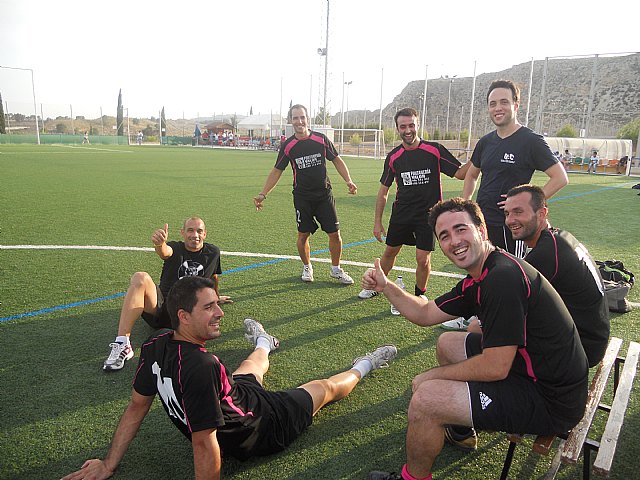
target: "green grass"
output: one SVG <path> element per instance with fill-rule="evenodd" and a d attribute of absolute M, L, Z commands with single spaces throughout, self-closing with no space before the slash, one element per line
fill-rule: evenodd
<path fill-rule="evenodd" d="M 421 328 L 388 314 L 388 303 L 382 297 L 360 302 L 356 297 L 359 286 L 344 287 L 329 280 L 327 263 L 316 263 L 315 284 L 300 283 L 301 262 L 290 260 L 241 270 L 269 259 L 222 255 L 221 292 L 232 296 L 237 303 L 226 307 L 222 338 L 208 346 L 233 370 L 250 350 L 242 337 L 242 320 L 249 316 L 259 319 L 283 342 L 264 381 L 268 389 L 289 388 L 345 369 L 354 357 L 387 341 L 398 345 L 400 355 L 390 368 L 370 374 L 348 398 L 319 412 L 312 427 L 284 453 L 242 463 L 225 459 L 223 477 L 231 479 L 319 478 L 360 479 L 371 469 L 399 469 L 404 461 L 404 438 L 411 380 L 418 373 L 436 365 L 434 347 L 441 330 Z M 287 171 L 259 214 L 252 203 L 276 157 L 274 153 L 212 150 L 186 147 L 80 147 L 4 145 L 0 146 L 1 187 L 0 245 L 24 244 L 150 246 L 151 231 L 168 222 L 170 238 L 177 238 L 182 219 L 193 214 L 202 216 L 208 225 L 208 240 L 226 251 L 296 255 L 296 234 L 291 196 L 291 173 Z M 0 406 L 0 479 L 55 479 L 79 467 L 84 459 L 104 456 L 119 416 L 127 403 L 136 362 L 130 362 L 123 371 L 106 376 L 100 369 L 116 330 L 121 297 L 0 323 Z M 65 250 L 0 250 L 0 318 L 123 293 L 133 271 L 148 271 L 157 279 L 162 263 L 152 252 Z M 553 224 L 573 232 L 598 259 L 620 258 L 632 271 L 640 274 L 640 201 L 629 187 L 638 181 L 624 177 L 572 175 L 570 183 L 550 206 Z M 190 478 L 193 474 L 191 447 L 166 418 L 157 401 L 114 478 Z M 345 245 L 372 239 L 373 210 L 383 162 L 366 159 L 346 158 L 359 193 L 353 198 L 330 166 Z M 479 451 L 466 455 L 446 446 L 436 462 L 433 477 L 472 480 L 498 477 L 507 445 L 503 434 L 481 434 Z M 639 454 L 640 404 L 636 381 L 611 477 L 625 480 L 636 476 Z M 550 461 L 519 448 L 511 478 L 538 478 Z M 612 333 L 628 341 L 640 339 L 640 308 L 627 314 L 612 316 Z M 371 263 L 384 249 L 379 243 L 369 242 L 344 247 L 343 260 Z M 432 298 L 452 287 L 454 279 L 432 275 L 428 291 Z M 151 329 L 139 321 L 131 334 L 136 353 Z M 434 252 L 433 270 L 458 273 L 439 251 Z M 414 249 L 404 248 L 397 262 L 399 266 L 414 267 Z M 446 198 L 460 193 L 462 183 L 446 178 L 443 188 Z M 312 238 L 312 251 L 327 249 L 326 235 L 320 232 Z M 581 478 L 579 468 L 564 468 L 558 478 Z M 365 268 L 346 266 L 356 280 Z M 629 295 L 634 302 L 640 301 L 638 287 Z M 408 287 L 413 283 L 413 274 L 404 274 Z M 534 182 L 541 184 L 545 176 L 536 176 Z M 328 259 L 328 252 L 314 256 Z M 602 429 L 604 415 L 596 423 Z"/>

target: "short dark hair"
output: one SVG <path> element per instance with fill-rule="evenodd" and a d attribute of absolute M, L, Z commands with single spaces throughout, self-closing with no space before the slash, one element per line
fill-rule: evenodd
<path fill-rule="evenodd" d="M 428 220 L 429 224 L 435 233 L 435 227 L 438 217 L 445 212 L 467 212 L 476 226 L 486 225 L 484 217 L 478 204 L 471 200 L 465 200 L 460 197 L 455 197 L 441 202 L 439 202 L 431 209 Z"/>
<path fill-rule="evenodd" d="M 292 111 L 295 109 L 303 109 L 305 113 L 305 115 L 309 120 L 309 115 L 307 109 L 304 105 L 300 104 L 295 104 L 290 107 L 288 113 L 288 114 L 287 118 L 290 122 L 292 118 Z"/>
<path fill-rule="evenodd" d="M 214 289 L 214 282 L 209 278 L 197 276 L 187 276 L 177 281 L 170 290 L 166 300 L 167 304 L 167 310 L 171 319 L 171 325 L 174 330 L 178 328 L 180 323 L 177 311 L 182 310 L 191 313 L 194 307 L 197 303 L 197 292 L 203 289 L 208 288 Z"/>
<path fill-rule="evenodd" d="M 547 206 L 546 197 L 544 192 L 541 187 L 535 185 L 529 184 L 524 184 L 511 188 L 507 193 L 507 198 L 526 192 L 530 193 L 531 197 L 530 204 L 534 212 L 538 211 L 542 208 Z"/>
<path fill-rule="evenodd" d="M 512 98 L 514 102 L 519 102 L 520 98 L 520 89 L 513 81 L 509 80 L 499 79 L 501 80 L 496 80 L 491 83 L 487 95 L 487 102 L 488 104 L 489 96 L 492 91 L 498 88 L 503 88 L 511 90 L 512 94 Z"/>
<path fill-rule="evenodd" d="M 396 127 L 398 126 L 397 121 L 398 117 L 403 116 L 412 117 L 410 116 L 415 116 L 419 121 L 419 116 L 417 111 L 415 109 L 408 107 L 406 107 L 396 112 L 394 116 L 394 120 Z"/>

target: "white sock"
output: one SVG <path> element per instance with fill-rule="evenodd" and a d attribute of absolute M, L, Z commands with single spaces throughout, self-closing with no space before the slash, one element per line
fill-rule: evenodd
<path fill-rule="evenodd" d="M 339 273 L 341 269 L 340 265 L 336 266 L 333 266 L 332 264 L 332 273 Z"/>
<path fill-rule="evenodd" d="M 361 373 L 361 378 L 363 378 L 372 370 L 373 366 L 371 362 L 371 361 L 366 358 L 364 358 L 355 363 L 356 364 L 351 368 L 356 370 Z"/>
<path fill-rule="evenodd" d="M 115 342 L 117 343 L 121 343 L 122 345 L 126 345 L 130 344 L 130 340 L 129 336 L 123 335 L 125 336 L 116 336 Z"/>
<path fill-rule="evenodd" d="M 271 340 L 267 338 L 262 336 L 257 338 L 256 344 L 255 348 L 262 348 L 266 350 L 268 351 L 266 352 L 271 352 Z"/>

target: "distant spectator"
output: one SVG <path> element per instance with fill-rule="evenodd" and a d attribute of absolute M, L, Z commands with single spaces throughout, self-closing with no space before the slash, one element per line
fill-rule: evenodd
<path fill-rule="evenodd" d="M 591 169 L 593 168 L 593 173 L 596 173 L 597 169 L 597 167 L 599 164 L 599 160 L 598 152 L 594 150 L 592 156 L 591 156 L 589 161 L 587 173 L 591 173 Z"/>
<path fill-rule="evenodd" d="M 83 141 L 82 144 L 90 144 L 88 133 L 86 130 L 83 137 Z"/>
<path fill-rule="evenodd" d="M 620 174 L 621 173 L 626 173 L 626 169 L 629 159 L 630 158 L 626 155 L 620 159 L 616 168 L 616 173 Z"/>
<path fill-rule="evenodd" d="M 565 149 L 564 153 L 562 154 L 560 158 L 561 162 L 566 170 L 568 170 L 571 163 L 573 157 L 572 156 L 568 149 Z"/>
<path fill-rule="evenodd" d="M 137 144 L 140 145 L 141 145 L 143 140 L 143 136 L 144 136 L 142 131 L 138 131 L 137 136 Z"/>

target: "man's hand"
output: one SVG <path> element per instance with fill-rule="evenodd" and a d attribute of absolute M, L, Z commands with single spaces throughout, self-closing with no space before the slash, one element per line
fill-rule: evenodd
<path fill-rule="evenodd" d="M 253 198 L 256 211 L 261 211 L 263 207 L 263 202 L 266 198 L 265 194 L 260 193 L 260 194 Z"/>
<path fill-rule="evenodd" d="M 497 201 L 497 206 L 502 210 L 504 210 L 506 201 L 507 194 L 501 194 L 501 198 L 504 199 L 498 202 Z"/>
<path fill-rule="evenodd" d="M 79 480 L 83 479 L 88 480 L 103 480 L 113 476 L 113 471 L 108 469 L 103 460 L 96 459 L 92 459 L 84 462 L 81 469 L 66 476 L 61 480 Z"/>
<path fill-rule="evenodd" d="M 374 262 L 374 267 L 367 270 L 364 274 L 362 278 L 362 289 L 373 290 L 380 292 L 382 292 L 388 283 L 389 281 L 382 269 L 380 265 L 380 259 L 376 258 Z"/>
<path fill-rule="evenodd" d="M 230 296 L 220 295 L 219 298 L 218 304 L 222 305 L 223 304 L 232 304 L 234 303 Z"/>
<path fill-rule="evenodd" d="M 347 182 L 347 184 L 349 192 L 349 194 L 354 195 L 358 194 L 357 193 L 357 185 L 351 181 Z"/>
<path fill-rule="evenodd" d="M 386 236 L 386 232 L 381 222 L 376 222 L 375 221 L 374 226 L 373 234 L 377 241 L 382 243 L 383 241 L 383 236 Z"/>
<path fill-rule="evenodd" d="M 152 242 L 154 246 L 159 247 L 166 243 L 168 236 L 168 224 L 165 223 L 163 228 L 156 230 L 153 234 L 151 238 Z"/>

